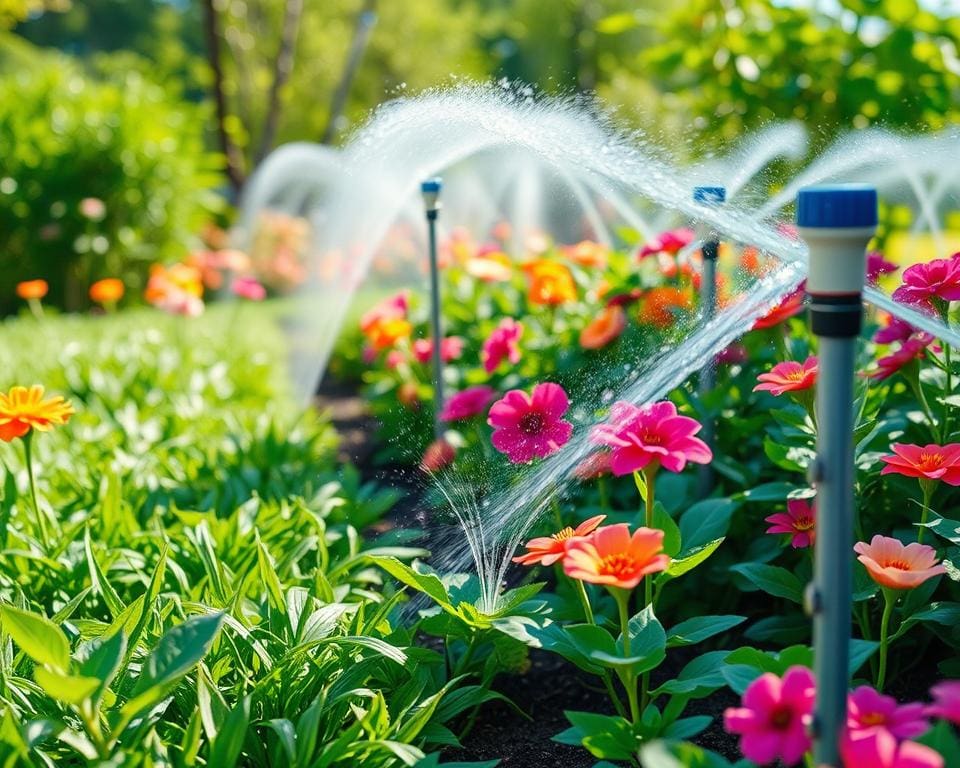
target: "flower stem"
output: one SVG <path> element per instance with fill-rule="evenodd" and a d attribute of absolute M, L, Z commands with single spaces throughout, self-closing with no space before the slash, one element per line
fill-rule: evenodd
<path fill-rule="evenodd" d="M 626 717 L 626 713 L 623 707 L 622 701 L 615 691 L 609 669 L 602 669 L 602 677 L 605 688 L 611 701 L 614 705 L 618 714 L 623 717 Z M 585 618 L 587 623 L 592 625 L 596 624 L 595 619 L 583 581 L 572 579 L 583 606 Z"/>
<path fill-rule="evenodd" d="M 653 527 L 655 496 L 655 477 L 659 466 L 657 462 L 653 462 L 644 469 L 645 486 L 646 488 L 645 523 L 647 527 Z M 641 678 L 641 705 L 644 710 L 648 703 L 649 680 L 650 676 L 649 671 L 645 671 Z M 652 579 L 649 575 L 643 578 L 644 586 L 644 609 L 650 606 L 653 600 L 652 587 Z"/>
<path fill-rule="evenodd" d="M 619 588 L 613 588 L 616 601 L 618 605 L 622 636 L 624 658 L 630 658 L 629 612 L 628 608 L 630 592 Z M 637 695 L 636 679 L 632 670 L 628 667 L 623 675 L 623 682 L 627 692 L 631 719 L 634 724 L 639 721 L 639 709 Z"/>
<path fill-rule="evenodd" d="M 578 579 L 572 579 L 577 591 L 583 607 L 585 619 L 588 624 L 595 624 L 595 620 L 594 616 L 585 587 L 583 582 Z"/>
<path fill-rule="evenodd" d="M 915 382 L 911 380 L 915 394 L 919 400 L 930 426 L 932 436 L 935 442 L 940 443 L 940 430 L 931 408 L 925 394 L 922 384 L 917 377 Z"/>
<path fill-rule="evenodd" d="M 923 496 L 923 505 L 921 513 L 920 525 L 917 536 L 917 542 L 922 543 L 930 508 L 931 500 L 936 487 L 936 481 L 932 481 L 921 479 L 920 483 Z"/>
<path fill-rule="evenodd" d="M 951 407 L 946 400 L 953 394 L 952 375 L 951 348 L 949 343 L 941 342 L 944 348 L 945 366 L 945 386 L 943 392 L 944 404 L 943 420 L 941 430 L 941 436 L 944 443 L 948 441 L 950 437 L 950 417 Z"/>
<path fill-rule="evenodd" d="M 32 430 L 22 437 L 24 447 L 25 459 L 28 474 L 29 484 L 33 508 L 39 531 L 41 544 L 44 550 L 47 550 L 49 540 L 46 526 L 46 522 L 39 506 L 34 473 L 32 457 L 32 439 L 33 433 Z"/>
<path fill-rule="evenodd" d="M 889 627 L 889 623 L 897 597 L 896 593 L 887 588 L 882 588 L 885 603 L 880 626 L 879 669 L 876 686 L 877 691 L 882 692 L 885 681 L 887 665 Z"/>

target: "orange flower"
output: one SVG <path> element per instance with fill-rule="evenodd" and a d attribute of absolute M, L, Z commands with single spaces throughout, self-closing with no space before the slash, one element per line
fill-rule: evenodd
<path fill-rule="evenodd" d="M 409 337 L 413 329 L 411 323 L 403 318 L 383 318 L 369 326 L 364 332 L 375 350 L 379 351 L 393 347 L 401 339 Z"/>
<path fill-rule="evenodd" d="M 617 305 L 612 305 L 603 309 L 599 315 L 580 332 L 580 345 L 586 349 L 600 349 L 613 341 L 621 335 L 627 325 L 626 314 L 622 307 Z"/>
<path fill-rule="evenodd" d="M 904 544 L 897 539 L 879 535 L 875 535 L 869 544 L 865 542 L 858 542 L 854 547 L 854 551 L 858 553 L 858 559 L 866 568 L 872 579 L 882 586 L 900 590 L 916 588 L 930 578 L 946 572 L 945 567 L 937 562 L 935 550 L 931 547 L 917 543 Z"/>
<path fill-rule="evenodd" d="M 523 266 L 531 282 L 528 297 L 531 303 L 542 305 L 557 305 L 576 300 L 577 296 L 577 290 L 570 270 L 564 265 L 545 259 L 541 259 Z"/>
<path fill-rule="evenodd" d="M 625 589 L 633 589 L 640 583 L 644 576 L 665 570 L 670 562 L 670 558 L 662 552 L 664 533 L 660 530 L 640 526 L 631 536 L 628 524 L 622 523 L 600 528 L 588 537 L 569 541 L 563 561 L 565 575 L 587 582 Z"/>
<path fill-rule="evenodd" d="M 692 304 L 690 296 L 680 289 L 669 286 L 651 288 L 645 295 L 639 314 L 640 322 L 660 328 L 668 328 L 674 323 L 678 311 L 692 310 Z"/>
<path fill-rule="evenodd" d="M 527 542 L 525 546 L 528 552 L 524 554 L 513 558 L 513 562 L 526 565 L 533 565 L 540 564 L 546 566 L 551 565 L 563 558 L 568 544 L 573 540 L 589 535 L 605 519 L 606 515 L 599 515 L 587 519 L 574 529 L 569 526 L 551 536 L 534 538 Z"/>
<path fill-rule="evenodd" d="M 119 279 L 113 278 L 107 278 L 95 282 L 90 286 L 89 295 L 92 301 L 99 304 L 114 304 L 123 297 L 125 290 L 123 282 Z"/>
<path fill-rule="evenodd" d="M 486 282 L 500 282 L 510 280 L 512 273 L 512 263 L 508 255 L 498 250 L 484 254 L 468 258 L 465 265 L 465 271 L 470 275 Z"/>
<path fill-rule="evenodd" d="M 588 240 L 584 240 L 574 245 L 564 246 L 563 251 L 568 258 L 575 263 L 581 266 L 602 269 L 606 267 L 608 255 L 608 250 L 604 245 Z"/>
<path fill-rule="evenodd" d="M 42 279 L 36 279 L 18 283 L 16 287 L 16 294 L 22 299 L 27 301 L 34 300 L 39 300 L 43 298 L 47 295 L 49 287 L 47 282 Z"/>
<path fill-rule="evenodd" d="M 172 292 L 179 291 L 200 299 L 203 294 L 203 287 L 200 271 L 194 267 L 181 263 L 176 263 L 168 268 L 163 265 L 158 264 L 151 267 L 150 276 L 145 293 L 145 297 L 148 302 L 154 304 L 160 303 Z"/>
<path fill-rule="evenodd" d="M 41 431 L 48 431 L 52 426 L 65 424 L 74 411 L 73 407 L 61 396 L 56 396 L 48 400 L 43 400 L 44 388 L 40 385 L 34 385 L 29 388 L 22 386 L 14 386 L 7 394 L 0 392 L 0 440 L 9 442 L 18 437 L 24 437 L 32 428 Z"/>
<path fill-rule="evenodd" d="M 763 270 L 759 252 L 756 247 L 750 246 L 746 246 L 743 250 L 740 256 L 740 266 L 748 273 L 755 276 L 763 276 Z"/>

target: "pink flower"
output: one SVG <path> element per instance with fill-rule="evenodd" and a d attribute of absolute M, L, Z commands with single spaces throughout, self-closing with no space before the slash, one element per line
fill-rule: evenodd
<path fill-rule="evenodd" d="M 154 302 L 155 306 L 169 314 L 197 317 L 203 314 L 205 307 L 203 300 L 192 293 L 171 286 L 166 293 Z"/>
<path fill-rule="evenodd" d="M 394 349 L 389 352 L 386 357 L 385 362 L 386 367 L 391 370 L 394 370 L 400 366 L 405 360 L 405 356 L 401 350 Z M 375 351 L 374 353 L 374 360 L 375 358 Z M 367 362 L 373 362 L 371 360 Z"/>
<path fill-rule="evenodd" d="M 691 243 L 695 237 L 694 230 L 687 228 L 679 228 L 661 233 L 640 249 L 638 259 L 643 259 L 648 256 L 660 253 L 676 254 L 683 248 Z"/>
<path fill-rule="evenodd" d="M 788 766 L 796 765 L 812 745 L 806 730 L 806 722 L 811 715 L 814 703 L 815 683 L 812 672 L 804 666 L 791 666 L 781 679 L 772 673 L 765 673 L 750 684 L 744 693 L 741 708 L 728 708 L 724 714 L 724 726 L 727 731 L 741 736 L 740 749 L 746 758 L 759 764 L 768 764 L 779 758 Z"/>
<path fill-rule="evenodd" d="M 930 717 L 948 720 L 956 724 L 960 724 L 960 680 L 952 680 L 939 683 L 931 688 L 930 692 L 935 702 L 926 708 L 925 714 Z"/>
<path fill-rule="evenodd" d="M 82 216 L 92 221 L 101 221 L 106 215 L 106 205 L 101 199 L 93 197 L 88 197 L 81 200 L 78 207 Z"/>
<path fill-rule="evenodd" d="M 569 408 L 569 400 L 563 388 L 553 383 L 542 383 L 535 386 L 530 395 L 520 390 L 512 390 L 490 408 L 488 423 L 495 428 L 491 440 L 494 447 L 501 452 L 506 454 L 512 463 L 524 463 L 536 458 L 543 458 L 559 450 L 572 436 L 573 425 L 561 418 Z"/>
<path fill-rule="evenodd" d="M 803 499 L 788 499 L 787 504 L 787 511 L 766 517 L 765 521 L 772 525 L 765 533 L 772 534 L 790 534 L 792 548 L 805 548 L 813 545 L 815 537 L 815 507 Z"/>
<path fill-rule="evenodd" d="M 759 384 L 754 387 L 753 391 L 767 391 L 776 397 L 788 392 L 809 390 L 816 384 L 818 372 L 818 358 L 810 355 L 802 364 L 795 361 L 787 361 L 777 364 L 769 371 L 758 376 Z"/>
<path fill-rule="evenodd" d="M 523 325 L 511 318 L 504 318 L 483 344 L 481 360 L 487 373 L 494 373 L 505 358 L 512 365 L 516 365 L 522 357 L 518 342 L 523 332 Z"/>
<path fill-rule="evenodd" d="M 925 349 L 927 345 L 922 339 L 912 337 L 906 341 L 894 352 L 877 360 L 877 368 L 865 374 L 868 377 L 878 381 L 884 380 L 893 375 L 912 362 L 925 356 Z"/>
<path fill-rule="evenodd" d="M 877 251 L 871 251 L 867 253 L 866 270 L 867 280 L 872 283 L 876 283 L 881 275 L 896 272 L 899 266 L 886 260 L 881 252 Z"/>
<path fill-rule="evenodd" d="M 945 573 L 945 567 L 937 561 L 936 550 L 929 546 L 917 543 L 904 544 L 897 539 L 880 535 L 874 535 L 869 544 L 861 541 L 855 544 L 853 549 L 858 555 L 858 559 L 865 567 L 871 578 L 879 585 L 898 590 L 914 589 L 929 579 Z"/>
<path fill-rule="evenodd" d="M 461 356 L 464 345 L 464 341 L 461 337 L 455 336 L 443 338 L 441 345 L 441 355 L 442 361 L 446 363 L 457 359 Z M 418 339 L 413 342 L 413 353 L 415 358 L 421 363 L 428 363 L 432 359 L 433 349 L 433 344 L 432 339 Z"/>
<path fill-rule="evenodd" d="M 853 768 L 942 768 L 944 764 L 943 758 L 933 749 L 910 741 L 898 742 L 895 736 L 881 727 L 872 729 L 847 731 L 841 739 L 840 750 L 844 765 Z"/>
<path fill-rule="evenodd" d="M 914 478 L 941 481 L 954 486 L 960 485 L 960 444 L 954 443 L 941 446 L 934 444 L 923 446 L 895 443 L 891 447 L 893 454 L 880 457 L 886 465 L 881 472 L 881 476 L 894 473 Z"/>
<path fill-rule="evenodd" d="M 574 477 L 582 482 L 595 479 L 611 473 L 611 462 L 610 453 L 606 451 L 598 451 L 588 456 L 575 467 L 571 472 Z"/>
<path fill-rule="evenodd" d="M 423 471 L 428 472 L 436 472 L 452 464 L 456 455 L 456 450 L 451 444 L 442 438 L 440 438 L 431 443 L 426 449 L 423 455 L 420 466 Z"/>
<path fill-rule="evenodd" d="M 879 344 L 890 344 L 899 341 L 907 341 L 913 334 L 917 333 L 917 329 L 908 323 L 895 316 L 889 316 L 887 324 L 876 331 L 873 340 Z"/>
<path fill-rule="evenodd" d="M 253 301 L 263 301 L 266 297 L 266 290 L 255 278 L 247 276 L 242 276 L 235 279 L 232 285 L 232 291 L 237 297 Z"/>
<path fill-rule="evenodd" d="M 893 697 L 885 696 L 867 685 L 858 687 L 848 695 L 848 727 L 851 731 L 875 728 L 883 728 L 899 739 L 910 739 L 921 735 L 929 729 L 929 723 L 924 716 L 924 704 L 914 703 L 899 705 Z"/>
<path fill-rule="evenodd" d="M 409 291 L 401 291 L 401 292 L 379 303 L 361 317 L 360 324 L 361 330 L 365 332 L 382 321 L 405 318 L 409 305 Z"/>
<path fill-rule="evenodd" d="M 913 265 L 904 271 L 902 284 L 893 294 L 893 299 L 897 302 L 932 307 L 931 299 L 936 298 L 946 301 L 960 300 L 960 259 L 951 258 L 949 259 L 938 259 L 925 263 Z"/>
<path fill-rule="evenodd" d="M 495 390 L 489 386 L 481 385 L 468 388 L 452 396 L 447 400 L 439 418 L 443 421 L 461 421 L 481 414 L 496 394 Z"/>
<path fill-rule="evenodd" d="M 615 475 L 629 474 L 655 462 L 672 472 L 681 472 L 688 461 L 703 464 L 709 463 L 713 458 L 709 447 L 695 435 L 702 427 L 695 419 L 679 415 L 673 402 L 663 401 L 640 407 L 621 401 L 613 405 L 608 423 L 595 426 L 590 436 L 593 442 L 611 448 L 611 469 Z"/>

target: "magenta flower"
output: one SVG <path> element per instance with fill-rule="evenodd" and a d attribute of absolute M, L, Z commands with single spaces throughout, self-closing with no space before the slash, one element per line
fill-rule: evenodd
<path fill-rule="evenodd" d="M 464 345 L 464 341 L 461 337 L 455 336 L 444 338 L 441 344 L 441 355 L 442 361 L 446 363 L 457 359 L 461 356 Z M 433 352 L 433 344 L 432 339 L 418 339 L 413 342 L 413 353 L 415 358 L 421 363 L 427 363 L 431 360 Z"/>
<path fill-rule="evenodd" d="M 485 385 L 481 385 L 468 388 L 452 396 L 447 400 L 439 418 L 443 421 L 461 421 L 481 414 L 496 394 L 494 389 Z"/>
<path fill-rule="evenodd" d="M 770 371 L 761 374 L 757 377 L 759 382 L 752 391 L 767 391 L 777 397 L 787 392 L 802 391 L 812 389 L 816 383 L 818 372 L 818 358 L 810 355 L 802 364 L 795 361 L 785 361 L 774 366 Z"/>
<path fill-rule="evenodd" d="M 807 667 L 791 666 L 781 679 L 772 673 L 765 673 L 750 684 L 744 693 L 741 708 L 728 708 L 724 713 L 724 726 L 727 731 L 741 736 L 740 749 L 744 756 L 755 763 L 765 765 L 779 758 L 785 765 L 792 766 L 800 762 L 812 743 L 807 733 L 806 722 L 812 713 L 815 691 L 813 674 Z"/>
<path fill-rule="evenodd" d="M 960 680 L 951 680 L 938 683 L 931 688 L 930 692 L 934 702 L 925 709 L 926 716 L 947 720 L 960 725 Z"/>
<path fill-rule="evenodd" d="M 881 727 L 872 729 L 847 731 L 841 739 L 840 750 L 844 765 L 859 768 L 943 768 L 944 760 L 935 750 L 912 741 L 898 742 L 895 736 Z"/>
<path fill-rule="evenodd" d="M 926 732 L 930 726 L 924 715 L 924 704 L 914 703 L 899 705 L 893 697 L 883 695 L 869 686 L 860 686 L 848 695 L 848 727 L 851 731 L 875 728 L 882 728 L 888 731 L 898 739 L 908 739 L 917 737 Z"/>
<path fill-rule="evenodd" d="M 238 297 L 251 301 L 261 301 L 265 299 L 267 294 L 265 288 L 254 277 L 246 276 L 242 276 L 236 278 L 233 282 L 231 288 L 234 295 Z"/>
<path fill-rule="evenodd" d="M 932 299 L 936 298 L 946 301 L 960 300 L 960 258 L 934 259 L 929 262 L 913 265 L 904 271 L 902 284 L 893 294 L 893 300 L 903 303 L 919 305 L 925 307 L 932 307 Z"/>
<path fill-rule="evenodd" d="M 638 254 L 638 259 L 643 259 L 648 256 L 663 253 L 675 254 L 692 242 L 695 236 L 694 231 L 688 228 L 676 228 L 662 233 L 642 247 Z"/>
<path fill-rule="evenodd" d="M 506 454 L 512 463 L 525 463 L 537 458 L 543 458 L 559 450 L 572 436 L 573 425 L 561 418 L 569 408 L 569 400 L 563 388 L 553 383 L 542 383 L 535 386 L 530 395 L 520 390 L 511 390 L 491 407 L 488 417 L 488 424 L 495 428 L 490 442 L 499 451 Z"/>
<path fill-rule="evenodd" d="M 813 545 L 815 538 L 815 507 L 803 499 L 788 499 L 787 504 L 787 511 L 770 515 L 764 520 L 772 525 L 765 533 L 772 534 L 787 534 L 791 535 L 790 543 L 793 548 L 805 548 Z"/>
<path fill-rule="evenodd" d="M 518 342 L 523 332 L 523 325 L 511 318 L 504 318 L 483 344 L 481 355 L 481 360 L 487 373 L 491 374 L 500 366 L 504 359 L 508 360 L 511 365 L 515 365 L 521 360 L 521 353 Z"/>
<path fill-rule="evenodd" d="M 715 356 L 715 361 L 717 365 L 721 365 L 726 364 L 731 365 L 745 363 L 748 359 L 747 349 L 741 344 L 737 343 L 731 343 Z"/>
<path fill-rule="evenodd" d="M 925 356 L 926 345 L 930 342 L 924 343 L 923 339 L 912 337 L 906 341 L 894 352 L 877 360 L 877 368 L 864 375 L 877 381 L 882 381 L 893 375 L 912 362 Z"/>
<path fill-rule="evenodd" d="M 866 262 L 866 272 L 867 280 L 872 283 L 876 283 L 882 275 L 891 273 L 897 271 L 898 267 L 897 265 L 886 260 L 881 252 L 877 251 L 871 251 L 867 253 Z"/>
<path fill-rule="evenodd" d="M 890 316 L 885 326 L 878 329 L 873 338 L 874 342 L 881 344 L 889 344 L 900 341 L 905 341 L 919 331 L 908 323 L 895 316 Z"/>
<path fill-rule="evenodd" d="M 694 419 L 678 414 L 675 405 L 667 400 L 640 407 L 621 401 L 612 406 L 608 423 L 595 426 L 590 436 L 593 442 L 611 448 L 611 468 L 614 475 L 624 475 L 643 469 L 653 462 L 672 472 L 682 472 L 687 462 L 706 464 L 713 459 L 709 446 L 694 436 L 703 427 Z"/>

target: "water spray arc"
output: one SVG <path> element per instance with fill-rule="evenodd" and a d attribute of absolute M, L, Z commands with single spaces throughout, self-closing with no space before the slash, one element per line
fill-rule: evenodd
<path fill-rule="evenodd" d="M 839 766 L 839 738 L 846 723 L 852 600 L 852 561 L 854 501 L 854 390 L 856 341 L 862 327 L 862 293 L 865 280 L 865 250 L 877 227 L 877 194 L 874 188 L 858 184 L 807 188 L 798 192 L 796 221 L 802 238 L 809 245 L 809 274 L 807 284 L 812 332 L 818 337 L 819 369 L 816 397 L 817 455 L 809 477 L 817 489 L 817 535 L 815 543 L 814 578 L 807 595 L 808 610 L 813 614 L 814 671 L 817 684 L 813 729 L 815 763 L 819 766 Z"/>
<path fill-rule="evenodd" d="M 442 346 L 443 334 L 441 319 L 441 302 L 439 282 L 439 271 L 436 227 L 440 206 L 439 199 L 442 183 L 440 178 L 433 178 L 424 181 L 421 185 L 428 229 L 428 243 L 430 278 L 431 324 L 432 344 L 432 365 L 434 392 L 434 427 L 435 437 L 439 439 L 443 434 L 443 425 L 440 418 L 444 405 Z"/>

